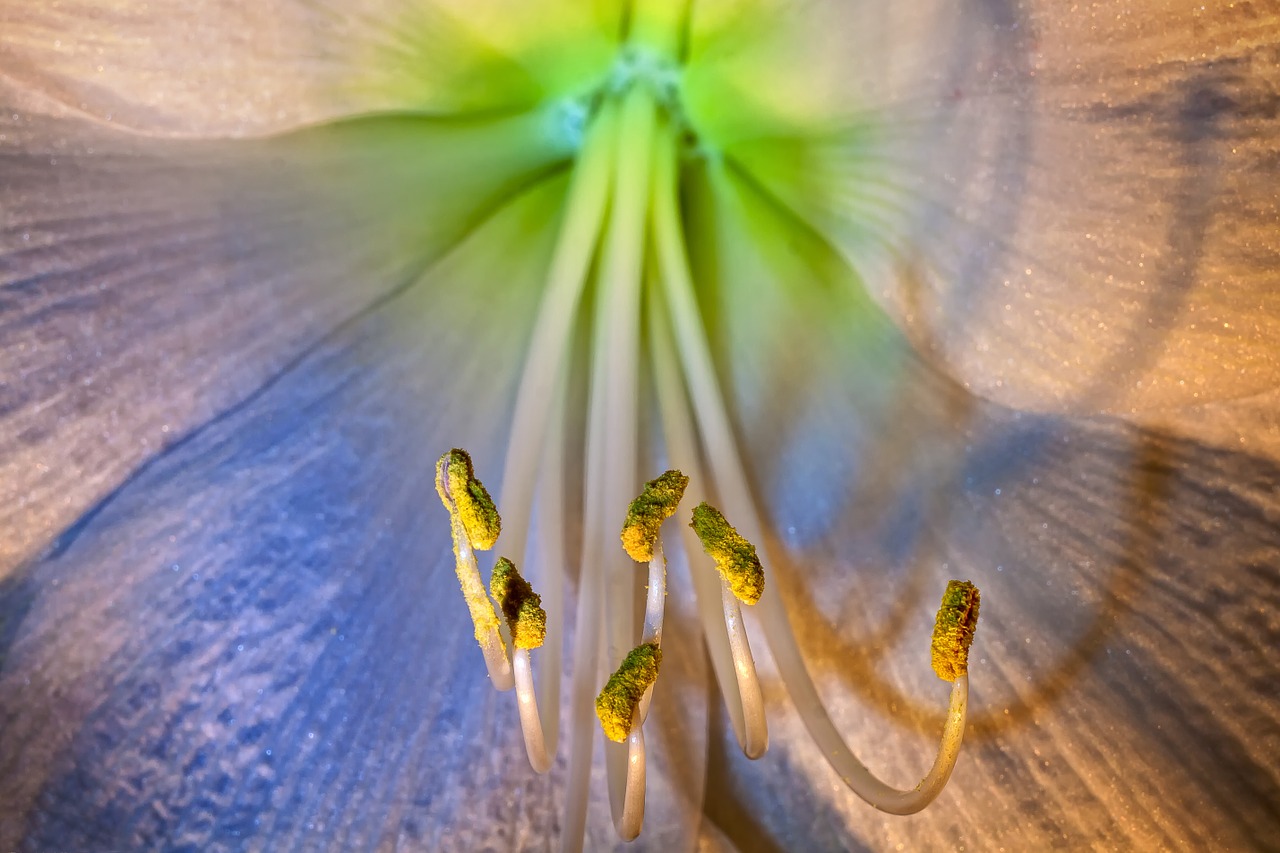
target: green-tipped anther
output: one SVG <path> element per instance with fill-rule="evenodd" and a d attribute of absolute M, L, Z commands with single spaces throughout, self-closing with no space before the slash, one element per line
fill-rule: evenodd
<path fill-rule="evenodd" d="M 937 616 L 931 644 L 932 666 L 939 678 L 951 683 L 967 673 L 968 654 L 975 632 L 978 619 L 980 599 L 979 591 L 971 582 L 951 580 L 945 590 Z"/>
<path fill-rule="evenodd" d="M 447 510 L 457 513 L 472 547 L 479 550 L 488 550 L 493 547 L 500 533 L 501 521 L 495 505 L 482 483 L 475 477 L 471 457 L 463 450 L 455 448 L 444 454 L 437 463 L 436 488 Z"/>
<path fill-rule="evenodd" d="M 608 680 L 596 700 L 596 711 L 606 737 L 615 742 L 624 742 L 630 733 L 635 711 L 644 693 L 655 683 L 662 657 L 662 649 L 656 643 L 645 643 L 632 650 L 625 658 L 617 670 Z"/>
<path fill-rule="evenodd" d="M 544 644 L 546 630 L 546 614 L 541 605 L 541 598 L 508 558 L 502 557 L 497 562 L 493 570 L 490 582 L 490 591 L 507 622 L 515 647 L 522 649 L 534 649 Z"/>
<path fill-rule="evenodd" d="M 701 541 L 704 549 L 714 560 L 733 594 L 745 604 L 754 605 L 759 601 L 764 589 L 764 571 L 754 546 L 739 534 L 725 519 L 717 509 L 704 502 L 694 508 L 691 526 Z"/>
<path fill-rule="evenodd" d="M 675 512 L 689 482 L 689 478 L 677 470 L 668 470 L 659 477 L 646 483 L 641 494 L 630 504 L 621 534 L 624 550 L 637 562 L 647 562 L 653 559 L 654 548 L 662 523 Z"/>

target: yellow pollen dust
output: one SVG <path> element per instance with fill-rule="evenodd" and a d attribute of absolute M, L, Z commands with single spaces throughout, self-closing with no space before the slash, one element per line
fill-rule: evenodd
<path fill-rule="evenodd" d="M 944 592 L 936 620 L 931 645 L 932 666 L 939 678 L 951 683 L 967 673 L 969 649 L 973 640 L 978 619 L 980 599 L 979 591 L 972 582 L 951 580 Z"/>
<path fill-rule="evenodd" d="M 482 483 L 475 477 L 471 457 L 463 450 L 455 448 L 443 455 L 437 464 L 436 488 L 446 508 L 452 514 L 456 512 L 466 533 L 471 546 L 479 550 L 488 550 L 493 547 L 500 533 L 501 523 L 497 508 Z"/>
<path fill-rule="evenodd" d="M 764 571 L 754 546 L 738 533 L 725 519 L 717 509 L 704 502 L 694 509 L 691 526 L 699 538 L 705 551 L 715 560 L 716 567 L 723 576 L 733 594 L 745 604 L 754 605 L 759 601 L 764 589 Z"/>
<path fill-rule="evenodd" d="M 668 470 L 657 478 L 646 483 L 641 494 L 630 504 L 621 534 L 624 550 L 637 562 L 647 562 L 653 559 L 654 548 L 662 523 L 675 512 L 689 482 L 689 478 L 677 470 Z"/>
<path fill-rule="evenodd" d="M 645 643 L 629 652 L 617 670 L 608 680 L 595 701 L 596 711 L 606 737 L 615 742 L 624 742 L 630 733 L 635 712 L 645 692 L 655 683 L 662 658 L 662 649 L 655 643 Z"/>

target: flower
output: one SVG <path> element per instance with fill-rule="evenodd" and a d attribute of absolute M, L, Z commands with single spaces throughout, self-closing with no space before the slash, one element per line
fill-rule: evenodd
<path fill-rule="evenodd" d="M 613 844 L 602 786 L 573 786 L 566 748 L 546 779 L 525 767 L 513 708 L 490 691 L 448 569 L 447 524 L 433 503 L 431 461 L 462 444 L 503 501 L 516 477 L 497 475 L 510 434 L 521 437 L 520 378 L 569 211 L 567 165 L 586 155 L 602 93 L 650 92 L 651 121 L 681 147 L 680 196 L 656 222 L 680 227 L 684 253 L 665 237 L 651 252 L 689 262 L 692 302 L 662 291 L 676 341 L 706 336 L 704 365 L 646 338 L 663 327 L 610 308 L 605 287 L 586 292 L 583 311 L 548 314 L 576 331 L 548 445 L 528 438 L 539 469 L 582 473 L 644 454 L 618 505 L 569 478 L 513 519 L 589 542 L 673 450 L 659 388 L 681 388 L 700 421 L 701 460 L 738 453 L 742 465 L 704 465 L 730 519 L 749 498 L 772 532 L 755 538 L 825 708 L 868 766 L 903 785 L 923 770 L 941 719 L 924 645 L 933 602 L 947 577 L 971 577 L 983 591 L 984 624 L 972 651 L 974 712 L 953 782 L 935 808 L 913 819 L 882 818 L 846 792 L 806 733 L 780 679 L 797 668 L 776 651 L 761 661 L 772 748 L 760 762 L 742 760 L 717 702 L 678 559 L 648 744 L 654 754 L 642 845 L 807 848 L 1263 847 L 1273 834 L 1276 643 L 1277 319 L 1273 14 L 1245 3 L 1171 10 L 1142 0 L 1069 3 L 698 3 L 683 46 L 665 41 L 668 6 L 647 7 L 657 43 L 627 55 L 618 8 L 607 3 L 182 4 L 65 2 L 0 6 L 0 240 L 5 518 L 0 614 L 0 846 L 35 848 L 532 848 L 573 834 L 560 815 L 585 801 L 588 848 Z M 611 427 L 592 428 L 587 374 L 592 351 L 653 362 L 628 383 L 601 382 Z M 554 648 L 566 593 L 583 602 L 594 560 L 557 593 L 539 585 Z M 633 234 L 611 242 L 619 271 L 659 269 Z M 599 464 L 579 458 L 601 432 L 611 437 Z M 557 370 L 531 378 L 556 400 Z M 596 737 L 569 718 L 568 737 Z"/>

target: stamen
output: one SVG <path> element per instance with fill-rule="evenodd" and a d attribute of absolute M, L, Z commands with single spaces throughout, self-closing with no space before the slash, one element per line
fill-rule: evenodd
<path fill-rule="evenodd" d="M 649 161 L 656 124 L 655 106 L 644 89 L 634 88 L 624 97 L 616 140 L 615 164 L 614 185 L 603 254 L 597 274 L 598 289 L 593 340 L 588 423 L 582 567 L 572 702 L 574 727 L 569 760 L 569 790 L 562 849 L 579 850 L 586 822 L 587 789 L 593 746 L 590 731 L 590 699 L 598 683 L 599 643 L 605 606 L 608 617 L 605 636 L 609 656 L 618 659 L 631 642 L 634 577 L 606 545 L 607 529 L 619 530 L 620 516 L 609 522 L 600 517 L 607 507 L 622 508 L 629 499 L 637 461 L 637 433 L 639 297 L 649 182 Z M 606 745 L 605 755 L 612 808 L 618 825 L 626 782 L 626 755 Z"/>
<path fill-rule="evenodd" d="M 689 482 L 689 478 L 677 470 L 668 470 L 658 478 L 645 484 L 641 494 L 630 505 L 621 536 L 625 548 L 633 559 L 640 561 L 647 558 L 649 571 L 642 643 L 660 644 L 665 607 L 666 587 L 666 561 L 660 536 L 661 523 L 674 514 Z M 647 692 L 642 698 L 639 708 L 640 721 L 647 718 L 652 692 Z M 630 755 L 629 766 L 634 764 L 636 756 Z M 634 753 L 636 747 L 633 742 L 629 751 Z M 642 740 L 638 748 L 643 751 Z"/>
<path fill-rule="evenodd" d="M 473 549 L 487 550 L 495 544 L 500 528 L 500 519 L 486 490 L 475 476 L 470 458 L 465 451 L 454 449 L 443 455 L 437 463 L 436 484 L 437 491 L 450 517 L 457 576 L 474 625 L 475 637 L 481 648 L 491 681 L 498 690 L 510 690 L 513 683 L 511 667 L 499 630 L 499 623 L 492 604 L 485 592 Z"/>
<path fill-rule="evenodd" d="M 541 452 L 546 445 L 554 398 L 560 402 L 552 435 L 562 432 L 569 341 L 600 236 L 612 187 L 617 154 L 620 117 L 616 103 L 604 103 L 590 125 L 573 171 L 565 212 L 516 397 L 511 423 L 520 426 L 512 432 L 504 468 L 502 510 L 513 520 L 509 538 L 513 553 L 523 553 Z M 599 627 L 599 585 L 596 573 L 584 571 L 577 609 L 579 633 L 574 645 L 573 657 L 594 674 Z M 562 846 L 567 851 L 580 850 L 585 823 L 586 775 L 571 770 Z M 590 684 L 584 680 L 571 691 L 571 755 L 590 752 Z M 548 461 L 543 485 L 549 499 L 539 508 L 542 527 L 558 535 L 562 499 L 560 449 L 557 444 Z M 561 671 L 558 658 L 544 673 L 542 698 L 546 707 L 558 709 Z M 560 543 L 543 543 L 551 576 L 563 571 L 557 558 L 562 552 Z M 553 751 L 558 740 L 558 716 L 552 713 L 548 728 L 542 730 L 545 745 Z M 592 564 L 586 551 L 591 537 L 585 537 L 583 566 Z M 517 673 L 527 665 L 517 654 L 515 662 Z M 534 764 L 531 738 L 526 736 L 526 747 Z M 561 386 L 553 399 L 553 381 Z M 549 631 L 559 633 L 559 625 L 552 623 Z M 590 529 L 590 510 L 584 520 Z"/>
<path fill-rule="evenodd" d="M 720 494 L 749 539 L 764 542 L 763 533 L 726 414 L 693 291 L 682 234 L 678 222 L 674 156 L 664 156 L 658 160 L 654 202 L 655 234 L 666 300 L 675 326 L 676 346 L 693 401 L 699 430 L 705 441 L 708 459 Z M 782 679 L 816 745 L 849 788 L 878 809 L 897 814 L 911 814 L 923 808 L 936 797 L 950 776 L 963 734 L 968 686 L 967 674 L 955 679 L 938 757 L 926 778 L 913 791 L 903 792 L 881 783 L 850 751 L 833 724 L 805 666 L 781 598 L 775 593 L 760 598 L 761 623 Z"/>
<path fill-rule="evenodd" d="M 670 356 L 674 348 L 680 356 L 704 437 L 709 406 L 697 394 L 713 393 L 715 403 L 720 399 L 707 352 L 703 361 L 692 360 L 686 353 L 699 342 L 706 347 L 688 273 L 675 196 L 677 170 L 675 142 L 660 149 L 656 161 L 652 213 L 659 272 L 667 308 L 664 312 L 656 291 L 651 298 L 651 328 L 654 336 L 653 357 L 670 453 L 698 481 L 702 481 L 684 383 Z M 715 593 L 705 586 L 702 573 L 692 572 L 714 670 L 726 700 L 739 744 L 746 756 L 755 760 L 767 751 L 768 739 L 762 692 L 741 615 L 739 602 L 722 577 L 719 594 L 724 635 L 715 615 Z M 688 563 L 697 549 L 687 535 L 682 542 Z M 673 319 L 678 333 L 673 347 L 667 319 Z M 728 429 L 723 410 L 717 411 L 726 433 Z"/>
<path fill-rule="evenodd" d="M 649 582 L 642 644 L 627 656 L 596 699 L 596 711 L 606 735 L 610 740 L 627 743 L 626 764 L 620 780 L 615 778 L 616 770 L 610 766 L 611 796 L 616 828 L 622 840 L 632 840 L 638 836 L 643 823 L 646 789 L 646 760 L 643 727 L 652 697 L 652 687 L 662 655 L 660 643 L 665 605 L 665 559 L 659 534 L 662 521 L 674 514 L 689 480 L 678 471 L 671 470 L 646 484 L 641 495 L 631 502 L 621 535 L 624 545 L 634 559 L 646 558 L 649 565 Z"/>
<path fill-rule="evenodd" d="M 724 622 L 747 719 L 757 719 L 757 731 L 747 730 L 750 736 L 741 745 L 746 756 L 752 759 L 760 758 L 767 749 L 767 730 L 759 681 L 742 617 L 740 602 L 752 605 L 759 601 L 764 588 L 764 573 L 754 547 L 735 530 L 715 508 L 704 502 L 694 509 L 690 527 L 694 530 L 707 554 L 711 555 L 721 576 L 721 597 Z M 748 714 L 748 703 L 760 709 Z"/>
<path fill-rule="evenodd" d="M 534 688 L 529 650 L 542 646 L 546 632 L 546 614 L 541 605 L 541 599 L 519 572 L 511 561 L 504 557 L 499 559 L 493 570 L 490 586 L 491 592 L 505 616 L 515 649 L 512 658 L 518 705 L 527 754 L 531 765 L 536 772 L 543 773 L 550 769 L 551 757 L 546 748 L 543 727 Z"/>
<path fill-rule="evenodd" d="M 607 682 L 596 699 L 596 712 L 606 736 L 614 742 L 627 742 L 627 759 L 624 778 L 621 809 L 615 812 L 615 829 L 624 841 L 632 840 L 638 836 L 643 823 L 646 785 L 646 757 L 643 733 L 644 700 L 650 695 L 662 658 L 662 649 L 657 643 L 644 643 L 631 651 Z"/>

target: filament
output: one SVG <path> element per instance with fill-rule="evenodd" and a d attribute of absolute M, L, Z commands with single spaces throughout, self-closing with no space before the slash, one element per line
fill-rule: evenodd
<path fill-rule="evenodd" d="M 530 515 L 540 449 L 544 448 L 556 382 L 564 373 L 573 323 L 585 288 L 611 189 L 610 174 L 614 170 L 617 144 L 617 109 L 611 104 L 603 105 L 586 137 L 572 175 L 564 216 L 550 265 L 546 290 L 538 309 L 512 413 L 513 428 L 506 455 L 499 509 L 510 525 L 506 533 L 509 553 L 524 557 L 526 526 Z"/>
<path fill-rule="evenodd" d="M 696 577 L 705 576 L 697 592 L 716 676 L 729 707 L 731 722 L 745 756 L 758 759 L 767 749 L 768 739 L 762 692 L 742 621 L 740 605 L 722 578 L 716 591 L 705 572 L 691 572 Z M 675 207 L 676 153 L 673 145 L 661 148 L 655 167 L 654 229 L 663 296 L 677 326 L 690 335 L 688 328 L 701 328 L 696 307 L 689 292 L 684 300 L 673 299 L 681 277 L 688 277 Z M 655 291 L 651 323 L 655 340 L 652 349 L 669 450 L 695 483 L 704 482 L 693 436 L 694 430 L 681 377 L 670 354 L 675 348 Z M 701 544 L 688 528 L 682 530 L 686 559 L 692 558 L 701 548 Z M 698 391 L 691 387 L 690 392 L 697 402 Z M 686 364 L 685 378 L 691 377 Z"/>
<path fill-rule="evenodd" d="M 695 417 L 706 446 L 708 460 L 722 501 L 748 539 L 767 545 L 723 405 L 703 327 L 700 322 L 678 220 L 674 167 L 665 156 L 659 160 L 659 173 L 656 180 L 655 220 L 664 291 L 674 321 L 676 345 L 693 400 Z M 922 784 L 905 793 L 883 783 L 855 757 L 831 721 L 805 666 L 780 595 L 771 587 L 761 598 L 759 606 L 762 627 L 782 679 L 805 726 L 830 765 L 853 792 L 872 805 L 885 811 L 902 815 L 919 811 L 935 797 L 951 773 L 963 731 L 967 693 L 967 678 L 957 679 L 938 758 Z"/>
<path fill-rule="evenodd" d="M 477 637 L 491 682 L 498 691 L 508 691 L 513 687 L 512 672 L 504 644 L 496 625 L 489 627 L 477 627 Z M 474 552 L 463 529 L 460 521 L 455 519 L 451 526 L 457 560 L 457 572 L 465 597 L 469 603 L 486 597 Z"/>
<path fill-rule="evenodd" d="M 625 841 L 631 841 L 638 837 L 642 827 L 645 810 L 646 770 L 646 760 L 642 710 L 638 707 L 633 715 L 632 728 L 627 740 L 627 756 L 624 799 L 621 814 L 615 818 L 616 829 L 620 838 Z"/>
<path fill-rule="evenodd" d="M 529 650 L 516 648 L 512 651 L 512 665 L 521 726 L 527 754 L 531 766 L 537 773 L 546 773 L 551 767 L 551 758 L 547 746 L 536 693 L 534 686 Z"/>

